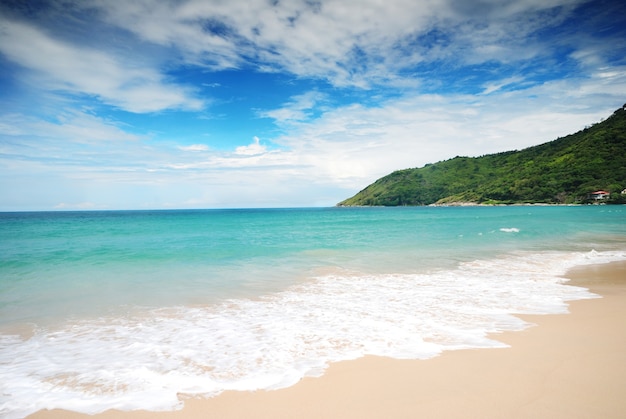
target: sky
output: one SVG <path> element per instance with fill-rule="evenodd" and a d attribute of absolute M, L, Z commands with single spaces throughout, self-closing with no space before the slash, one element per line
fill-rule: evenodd
<path fill-rule="evenodd" d="M 1 0 L 0 5 L 0 211 L 130 209 L 312 207 L 335 205 L 392 171 L 433 163 L 459 156 L 474 156 L 526 148 L 570 134 L 602 120 L 626 102 L 626 2 L 619 0 L 161 0 Z"/>

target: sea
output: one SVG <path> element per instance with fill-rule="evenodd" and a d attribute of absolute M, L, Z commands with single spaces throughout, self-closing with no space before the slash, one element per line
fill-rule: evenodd
<path fill-rule="evenodd" d="M 572 267 L 626 260 L 626 206 L 580 206 L 404 207 L 50 212 L 0 212 L 0 418 L 22 418 L 41 409 L 59 408 L 91 414 L 111 409 L 160 411 L 181 409 L 187 397 L 213 397 L 226 390 L 278 389 L 293 385 L 304 377 L 321 376 L 331 363 L 372 355 L 402 359 L 428 359 L 450 350 L 507 347 L 497 339 L 500 332 L 521 330 L 532 326 L 517 315 L 567 313 L 569 301 L 600 297 L 583 288 L 569 285 L 563 275 Z"/>

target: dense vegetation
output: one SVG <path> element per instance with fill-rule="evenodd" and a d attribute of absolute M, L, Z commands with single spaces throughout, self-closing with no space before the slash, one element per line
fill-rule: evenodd
<path fill-rule="evenodd" d="M 338 204 L 342 206 L 389 206 L 467 203 L 488 204 L 540 203 L 581 203 L 590 202 L 589 193 L 602 189 L 611 193 L 610 198 L 602 202 L 611 203 L 626 203 L 626 196 L 620 193 L 626 186 L 626 104 L 607 119 L 574 134 L 537 146 L 518 151 L 513 151 L 473 158 L 459 157 L 418 168 L 396 171 L 378 180 L 354 196 Z"/>

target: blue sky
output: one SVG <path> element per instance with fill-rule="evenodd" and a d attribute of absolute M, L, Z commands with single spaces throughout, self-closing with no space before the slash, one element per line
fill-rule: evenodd
<path fill-rule="evenodd" d="M 222 1 L 218 0 L 66 0 L 4 1 L 0 6 L 0 210 L 203 208 L 331 206 L 394 170 L 421 166 L 460 155 L 473 156 L 528 147 L 572 133 L 606 117 L 626 102 L 626 7 L 624 1 L 530 0 L 291 0 Z"/>

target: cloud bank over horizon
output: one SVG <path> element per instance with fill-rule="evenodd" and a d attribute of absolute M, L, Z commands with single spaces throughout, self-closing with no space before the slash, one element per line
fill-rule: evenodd
<path fill-rule="evenodd" d="M 1 210 L 191 208 L 315 206 L 333 205 L 391 171 L 435 162 L 459 155 L 472 156 L 524 148 L 570 134 L 606 117 L 626 101 L 626 6 L 620 1 L 546 0 L 497 1 L 493 0 L 286 1 L 250 0 L 245 5 L 217 0 L 158 1 L 52 0 L 44 1 L 7 1 L 0 5 L 0 169 Z"/>

